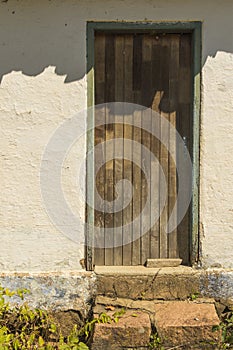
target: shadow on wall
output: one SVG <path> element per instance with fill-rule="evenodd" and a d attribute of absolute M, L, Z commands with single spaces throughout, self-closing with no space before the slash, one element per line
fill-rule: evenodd
<path fill-rule="evenodd" d="M 79 1 L 48 1 L 44 0 L 38 1 L 28 1 L 0 0 L 0 83 L 3 76 L 12 71 L 21 71 L 25 74 L 31 76 L 35 76 L 43 72 L 46 67 L 51 66 L 56 66 L 56 74 L 61 75 L 66 75 L 65 83 L 79 80 L 85 75 L 86 67 L 86 58 L 84 53 L 86 52 L 86 20 L 94 17 L 109 20 L 108 9 L 107 7 L 104 12 L 99 6 L 93 7 L 93 2 Z M 232 45 L 232 38 L 230 34 L 232 29 L 232 24 L 231 15 L 225 10 L 224 15 L 225 21 L 224 26 L 220 30 L 216 30 L 216 22 L 213 18 L 204 24 L 204 35 L 203 39 L 205 42 L 203 53 L 203 64 L 208 56 L 215 56 L 217 51 L 223 51 L 227 52 L 231 51 Z M 127 0 L 122 5 L 115 8 L 112 20 L 124 16 L 124 13 L 129 13 L 129 20 L 137 20 L 142 4 L 141 0 L 135 0 L 135 6 L 129 11 Z M 152 6 L 148 1 L 148 5 L 145 10 L 150 11 Z"/>
<path fill-rule="evenodd" d="M 51 66 L 56 66 L 55 72 L 59 75 L 66 75 L 65 83 L 79 80 L 85 75 L 86 67 L 86 62 L 84 53 L 86 49 L 85 35 L 80 35 L 80 31 L 85 33 L 86 27 L 85 21 L 81 22 L 72 14 L 70 9 L 64 13 L 62 9 L 49 1 L 41 7 L 39 2 L 22 1 L 21 3 L 4 0 L 0 5 L 0 83 L 2 80 L 3 76 L 13 71 L 21 71 L 25 74 L 31 76 L 35 76 L 43 72 L 46 67 Z"/>

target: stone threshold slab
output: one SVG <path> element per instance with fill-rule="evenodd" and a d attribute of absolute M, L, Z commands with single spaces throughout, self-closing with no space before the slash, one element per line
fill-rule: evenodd
<path fill-rule="evenodd" d="M 95 266 L 95 267 L 94 271 L 96 275 L 100 275 L 123 276 L 129 275 L 130 276 L 138 276 L 140 275 L 145 276 L 161 274 L 170 275 L 198 275 L 200 274 L 200 270 L 195 269 L 191 267 L 180 265 L 181 266 L 171 267 L 149 268 L 142 266 Z"/>
<path fill-rule="evenodd" d="M 163 259 L 159 258 L 161 259 L 147 259 L 146 263 L 146 267 L 149 268 L 157 268 L 172 267 L 176 267 L 181 265 L 182 261 L 182 259 L 175 258 L 173 259 Z"/>

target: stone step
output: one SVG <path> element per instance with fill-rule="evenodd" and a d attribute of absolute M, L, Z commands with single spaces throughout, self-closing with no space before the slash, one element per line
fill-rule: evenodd
<path fill-rule="evenodd" d="M 137 300 L 149 300 L 160 299 L 167 300 L 186 299 L 195 293 L 201 294 L 200 277 L 200 271 L 185 266 L 161 268 L 147 268 L 143 266 L 111 266 L 99 266 L 95 267 L 95 271 L 97 278 L 97 295 L 102 295 L 111 297 L 126 298 Z"/>
<path fill-rule="evenodd" d="M 104 323 L 96 323 L 93 336 L 93 340 L 91 348 L 93 350 L 109 350 L 132 349 L 147 349 L 150 340 L 151 330 L 151 324 L 150 319 L 148 314 L 138 311 L 135 313 L 131 311 L 127 311 L 122 317 L 120 317 L 118 322 Z M 107 313 L 111 315 L 111 311 Z"/>
<path fill-rule="evenodd" d="M 165 346 L 171 347 L 184 345 L 186 349 L 199 345 L 206 349 L 212 343 L 218 343 L 220 340 L 220 331 L 213 332 L 213 326 L 219 325 L 220 321 L 217 315 L 214 304 L 204 303 L 195 303 L 187 301 L 174 301 L 170 302 L 167 302 L 155 304 L 155 311 L 154 318 L 156 330 L 163 341 Z"/>
<path fill-rule="evenodd" d="M 92 350 L 112 349 L 116 350 L 135 349 L 147 349 L 150 339 L 151 329 L 156 329 L 159 336 L 163 341 L 165 348 L 178 347 L 181 349 L 218 349 L 218 345 L 213 345 L 213 343 L 217 344 L 220 340 L 220 331 L 214 332 L 212 330 L 213 326 L 218 325 L 220 322 L 215 309 L 213 299 L 203 299 L 199 298 L 194 301 L 161 301 L 157 300 L 149 301 L 144 301 L 98 296 L 96 300 L 96 304 L 93 310 L 96 316 L 103 312 L 111 315 L 123 307 L 126 309 L 126 313 L 120 318 L 118 323 L 113 322 L 106 324 L 96 324 L 94 332 Z"/>

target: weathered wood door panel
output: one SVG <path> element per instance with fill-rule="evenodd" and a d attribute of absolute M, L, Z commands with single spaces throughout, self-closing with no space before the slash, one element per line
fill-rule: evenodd
<path fill-rule="evenodd" d="M 95 164 L 97 169 L 100 161 L 105 164 L 97 171 L 96 184 L 100 196 L 108 202 L 110 207 L 117 195 L 124 198 L 125 189 L 119 180 L 126 179 L 132 184 L 133 190 L 132 199 L 124 209 L 117 211 L 95 210 L 95 225 L 106 228 L 113 227 L 122 230 L 122 237 L 124 237 L 123 227 L 129 223 L 128 233 L 132 238 L 131 243 L 125 245 L 109 248 L 95 248 L 93 260 L 95 265 L 137 265 L 144 264 L 147 258 L 169 258 L 182 257 L 184 265 L 189 263 L 189 226 L 190 216 L 188 212 L 183 220 L 173 232 L 168 235 L 165 230 L 167 222 L 176 201 L 177 187 L 176 165 L 165 146 L 161 144 L 157 138 L 145 130 L 143 123 L 154 125 L 152 121 L 153 115 L 143 119 L 142 111 L 135 109 L 129 118 L 138 118 L 141 122 L 141 128 L 122 123 L 105 124 L 112 120 L 114 112 L 107 108 L 102 108 L 94 117 L 103 124 L 95 128 L 95 146 L 101 143 L 106 144 L 101 153 L 95 152 Z M 191 108 L 192 97 L 191 84 L 191 34 L 167 34 L 159 33 L 155 34 L 145 33 L 141 34 L 99 32 L 95 34 L 95 105 L 110 102 L 127 102 L 146 106 L 157 112 L 175 126 L 180 134 L 185 140 L 189 149 L 192 143 L 191 137 L 192 133 Z M 156 189 L 149 188 L 146 177 L 139 164 L 134 163 L 135 151 L 132 144 L 126 140 L 136 141 L 143 146 L 137 152 L 137 158 L 140 151 L 141 165 L 145 159 L 146 147 L 158 159 L 163 170 L 168 188 L 167 200 L 159 219 L 151 227 L 147 232 L 138 239 L 134 239 L 150 221 L 153 213 L 146 217 L 139 217 L 147 201 L 154 200 L 160 201 L 160 175 L 158 167 L 149 173 L 149 177 L 156 185 Z M 118 138 L 120 140 L 117 145 L 117 152 L 121 152 L 123 160 L 115 157 L 116 150 L 112 144 L 107 145 L 107 141 Z M 114 246 L 114 233 L 105 237 L 108 246 Z M 162 130 L 160 125 L 156 125 L 160 132 L 169 134 L 170 130 Z M 131 155 L 130 160 L 123 158 L 126 152 Z M 176 142 L 169 144 L 176 152 Z M 136 217 L 141 218 L 135 225 L 134 221 Z M 177 163 L 182 155 L 177 154 Z M 111 158 L 111 160 L 104 162 L 102 161 Z"/>

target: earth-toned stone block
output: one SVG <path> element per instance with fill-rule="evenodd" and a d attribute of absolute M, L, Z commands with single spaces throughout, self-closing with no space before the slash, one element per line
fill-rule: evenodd
<path fill-rule="evenodd" d="M 123 317 L 120 317 L 118 322 L 104 323 L 99 323 L 95 324 L 94 334 L 93 335 L 92 350 L 115 350 L 129 348 L 142 348 L 147 346 L 150 340 L 151 328 L 150 318 L 149 318 L 148 314 L 137 311 L 126 311 Z"/>
<path fill-rule="evenodd" d="M 160 304 L 155 304 L 155 325 L 159 335 L 167 346 L 176 346 L 186 344 L 188 349 L 191 344 L 206 343 L 206 344 L 215 342 L 216 344 L 220 339 L 220 331 L 213 332 L 213 326 L 219 325 L 219 319 L 216 312 L 214 304 L 202 303 L 199 304 L 187 301 L 173 301 L 169 302 L 164 302 Z"/>

